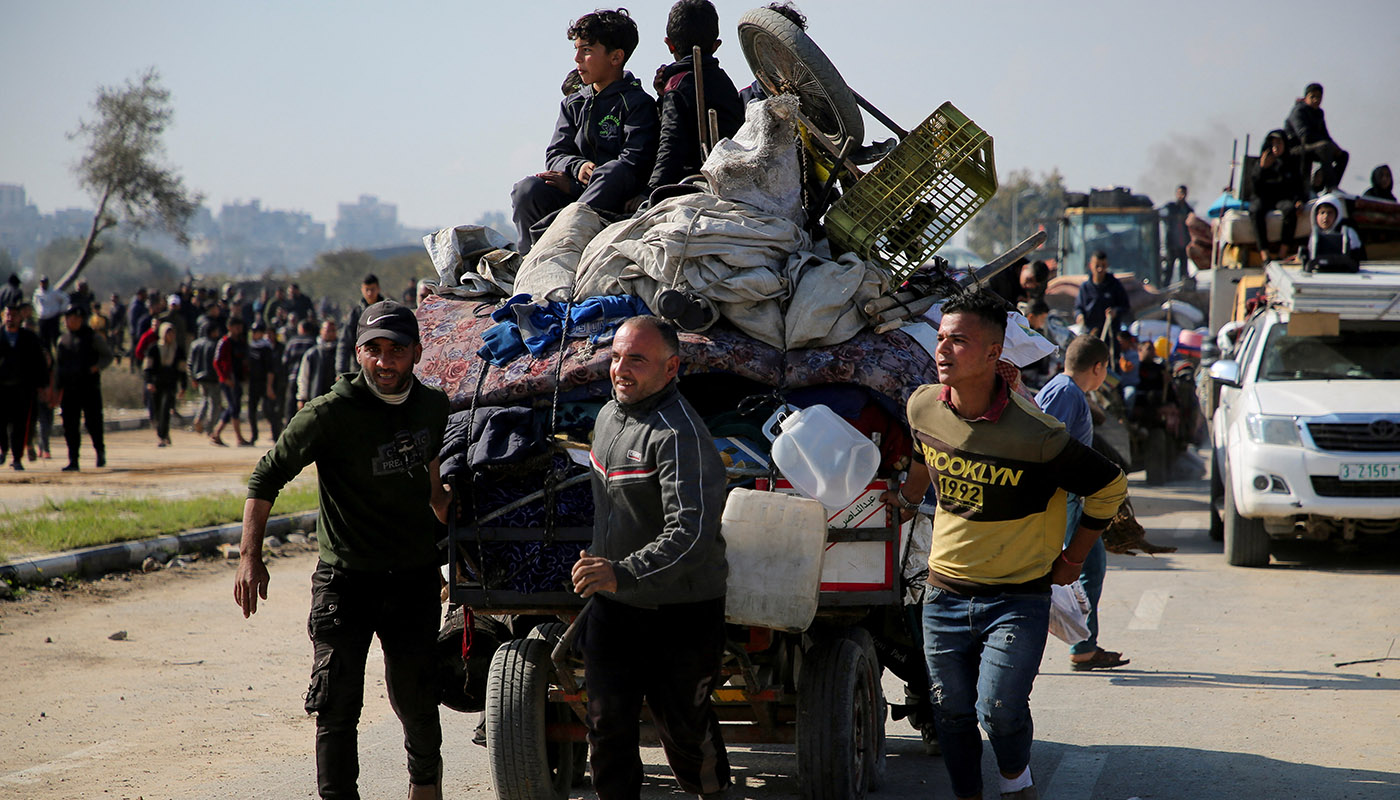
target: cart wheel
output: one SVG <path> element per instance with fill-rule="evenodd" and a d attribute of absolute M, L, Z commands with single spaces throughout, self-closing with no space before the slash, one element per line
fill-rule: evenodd
<path fill-rule="evenodd" d="M 527 638 L 544 640 L 549 646 L 551 654 L 567 630 L 567 625 L 561 622 L 548 622 L 540 624 L 531 630 Z M 582 787 L 586 781 L 585 777 L 588 764 L 588 746 L 586 742 L 577 742 L 572 744 L 573 752 L 573 762 L 572 787 Z M 570 714 L 563 715 L 571 721 L 575 718 Z"/>
<path fill-rule="evenodd" d="M 801 28 L 775 11 L 761 7 L 745 13 L 737 24 L 741 47 L 752 72 L 770 95 L 792 92 L 798 96 L 802 112 L 838 147 L 850 136 L 858 147 L 863 143 L 864 127 L 860 109 L 852 92 L 825 54 Z"/>
<path fill-rule="evenodd" d="M 486 738 L 491 777 L 498 800 L 566 800 L 573 781 L 575 744 L 567 742 L 548 742 L 545 736 L 547 722 L 567 722 L 572 715 L 564 704 L 549 704 L 547 695 L 551 676 L 550 645 L 542 639 L 528 638 L 504 643 L 494 654 L 490 668 L 486 701 Z"/>
<path fill-rule="evenodd" d="M 866 679 L 869 693 L 872 698 L 870 722 L 866 730 L 869 734 L 865 747 L 867 788 L 870 792 L 877 791 L 885 779 L 887 771 L 886 754 L 885 722 L 888 712 L 881 681 L 883 670 L 879 660 L 872 635 L 867 629 L 860 627 L 851 627 L 842 632 L 841 636 L 857 643 L 864 653 L 868 669 Z"/>
<path fill-rule="evenodd" d="M 858 643 L 848 638 L 839 637 L 816 645 L 804 655 L 797 699 L 797 746 L 799 785 L 802 797 L 811 800 L 840 800 L 865 798 L 867 789 L 867 761 L 874 701 L 869 686 L 870 667 L 865 652 Z"/>

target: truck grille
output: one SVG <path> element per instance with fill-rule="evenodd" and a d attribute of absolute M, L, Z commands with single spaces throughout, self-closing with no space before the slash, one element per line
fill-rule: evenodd
<path fill-rule="evenodd" d="M 1371 452 L 1400 452 L 1400 420 L 1382 420 L 1370 422 L 1352 423 L 1308 423 L 1307 428 L 1315 444 L 1319 449 L 1333 451 Z"/>
<path fill-rule="evenodd" d="M 1400 497 L 1400 481 L 1342 481 L 1334 476 L 1319 476 L 1313 475 L 1311 479 L 1312 488 L 1317 495 L 1327 497 L 1394 498 Z"/>

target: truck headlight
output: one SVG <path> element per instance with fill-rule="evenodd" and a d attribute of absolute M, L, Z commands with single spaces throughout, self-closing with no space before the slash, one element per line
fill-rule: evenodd
<path fill-rule="evenodd" d="M 1245 417 L 1249 436 L 1253 442 L 1275 445 L 1301 445 L 1295 417 L 1259 414 L 1250 414 Z"/>

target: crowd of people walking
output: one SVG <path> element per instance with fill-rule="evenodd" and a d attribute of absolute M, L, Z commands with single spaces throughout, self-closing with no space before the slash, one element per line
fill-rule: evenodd
<path fill-rule="evenodd" d="M 256 446 L 265 430 L 275 442 L 286 422 L 307 401 L 329 390 L 339 372 L 351 370 L 359 313 L 380 298 L 378 277 L 366 274 L 360 285 L 362 300 L 339 325 L 339 308 L 327 298 L 315 303 L 296 283 L 242 289 L 226 283 L 221 289 L 182 283 L 173 291 L 141 287 L 126 300 L 114 292 L 103 303 L 83 280 L 69 292 L 53 287 L 43 275 L 29 294 L 18 275 L 12 273 L 0 289 L 3 329 L 0 344 L 0 463 L 7 458 L 13 470 L 24 470 L 27 462 L 50 459 L 54 411 L 59 411 L 67 453 L 66 471 L 81 470 L 82 432 L 86 428 L 98 468 L 106 466 L 102 372 L 124 361 L 131 373 L 139 374 L 142 397 L 160 448 L 171 445 L 172 422 L 182 419 L 176 407 L 195 392 L 200 403 L 181 423 L 216 446 L 228 446 L 223 434 L 232 425 L 236 445 Z"/>

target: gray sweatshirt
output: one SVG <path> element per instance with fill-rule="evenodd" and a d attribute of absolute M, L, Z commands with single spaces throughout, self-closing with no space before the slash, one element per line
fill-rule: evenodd
<path fill-rule="evenodd" d="M 595 512 L 594 537 L 589 553 L 611 560 L 619 584 L 615 600 L 635 606 L 649 607 L 714 599 L 725 595 L 728 569 L 720 527 L 727 483 L 724 468 L 707 427 L 692 407 L 683 399 L 674 381 L 658 393 L 635 404 L 608 403 L 598 414 L 591 453 Z"/>

